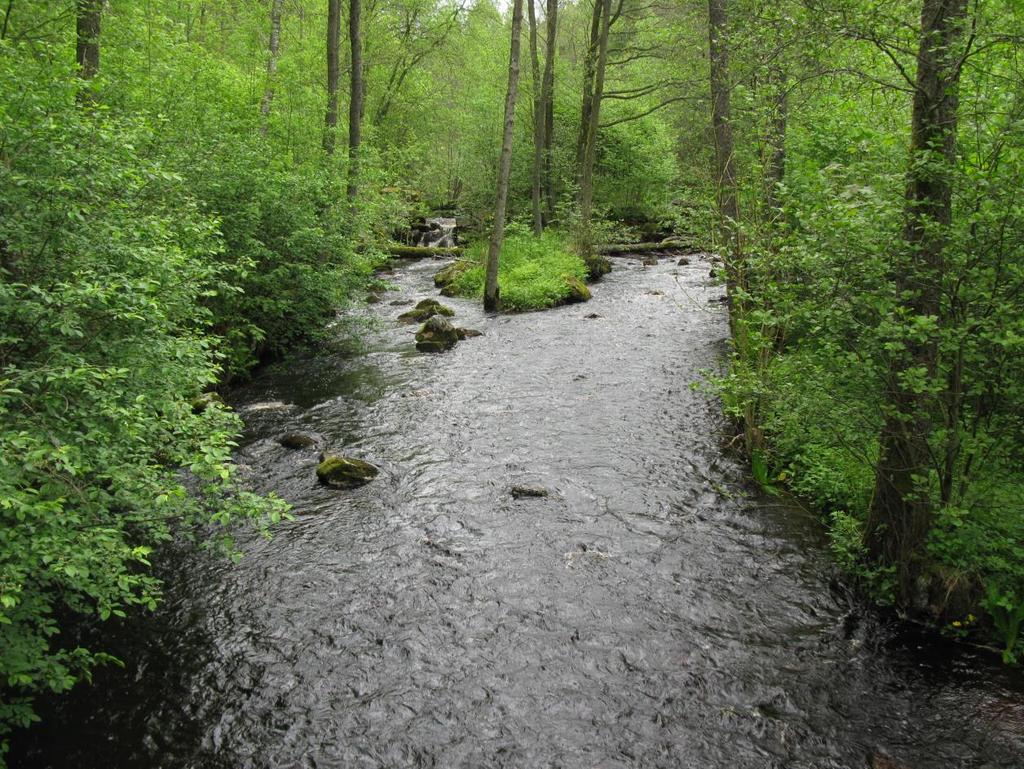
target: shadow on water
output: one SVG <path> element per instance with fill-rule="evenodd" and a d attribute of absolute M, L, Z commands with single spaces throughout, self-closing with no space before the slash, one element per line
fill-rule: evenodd
<path fill-rule="evenodd" d="M 1024 685 L 1019 674 L 904 628 L 892 627 L 859 605 L 837 579 L 818 520 L 798 508 L 759 497 L 723 450 L 716 405 L 688 386 L 719 359 L 726 331 L 719 287 L 710 284 L 705 263 L 618 266 L 587 303 L 545 313 L 484 317 L 474 303 L 451 299 L 458 324 L 485 332 L 439 357 L 414 353 L 413 328 L 395 323 L 404 302 L 434 295 L 430 263 L 415 264 L 391 277 L 397 289 L 361 313 L 378 321 L 362 355 L 328 351 L 271 367 L 233 395 L 248 428 L 238 458 L 257 489 L 275 489 L 295 505 L 296 520 L 282 526 L 273 541 L 244 540 L 245 558 L 237 568 L 200 554 L 174 553 L 167 559 L 168 599 L 156 616 L 115 632 L 110 642 L 128 663 L 47 707 L 45 724 L 20 741 L 14 767 L 647 767 L 860 769 L 882 754 L 912 769 L 1020 769 L 1024 764 Z M 317 486 L 314 472 L 320 448 L 344 450 L 383 468 L 375 483 L 348 493 Z M 316 445 L 295 452 L 277 441 L 295 431 L 313 436 Z M 543 498 L 513 498 L 512 484 L 541 484 L 551 493 Z"/>

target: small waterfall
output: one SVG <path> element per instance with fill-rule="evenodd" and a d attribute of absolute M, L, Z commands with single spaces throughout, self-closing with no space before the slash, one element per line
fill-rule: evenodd
<path fill-rule="evenodd" d="M 426 247 L 443 248 L 454 248 L 456 244 L 455 240 L 456 218 L 436 217 L 438 218 L 429 218 L 425 220 L 426 229 L 421 232 L 417 245 Z"/>

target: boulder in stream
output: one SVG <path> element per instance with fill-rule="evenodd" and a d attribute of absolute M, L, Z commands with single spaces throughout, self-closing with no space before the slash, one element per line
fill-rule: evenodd
<path fill-rule="evenodd" d="M 378 468 L 366 461 L 346 456 L 331 455 L 323 458 L 316 471 L 318 479 L 321 483 L 332 488 L 341 489 L 352 489 L 366 484 L 373 480 L 379 473 Z"/>
<path fill-rule="evenodd" d="M 458 336 L 459 340 L 464 340 L 470 338 L 478 337 L 483 335 L 483 332 L 473 329 L 457 327 L 455 330 Z"/>
<path fill-rule="evenodd" d="M 282 436 L 278 439 L 278 443 L 285 448 L 292 450 L 301 450 L 317 447 L 317 440 L 314 436 L 304 433 L 289 433 Z"/>
<path fill-rule="evenodd" d="M 448 320 L 438 315 L 434 315 L 427 320 L 415 336 L 417 349 L 422 352 L 439 353 L 452 348 L 459 340 L 459 332 Z"/>
<path fill-rule="evenodd" d="M 566 276 L 565 281 L 569 291 L 568 295 L 566 296 L 565 303 L 575 303 L 587 301 L 591 299 L 591 293 L 588 287 L 580 280 L 572 276 Z"/>
<path fill-rule="evenodd" d="M 454 316 L 455 312 L 449 307 L 432 298 L 428 298 L 421 301 L 412 309 L 398 316 L 399 320 L 405 322 L 423 322 L 434 316 L 445 316 L 449 317 Z"/>
<path fill-rule="evenodd" d="M 442 269 L 434 275 L 434 285 L 440 289 L 443 296 L 455 296 L 454 283 L 460 275 L 473 267 L 475 263 L 468 261 L 461 260 L 452 263 Z"/>
<path fill-rule="evenodd" d="M 539 498 L 548 497 L 550 493 L 548 489 L 542 486 L 537 485 L 519 484 L 510 486 L 509 491 L 510 495 L 515 499 L 526 498 Z"/>

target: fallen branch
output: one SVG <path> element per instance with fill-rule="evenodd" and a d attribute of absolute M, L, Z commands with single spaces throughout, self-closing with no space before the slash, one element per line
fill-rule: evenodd
<path fill-rule="evenodd" d="M 445 257 L 459 255 L 465 250 L 461 247 L 444 248 L 417 246 L 409 246 L 398 244 L 392 244 L 388 246 L 388 251 L 391 256 L 401 258 L 412 258 Z"/>
<path fill-rule="evenodd" d="M 627 244 L 605 244 L 596 246 L 596 252 L 610 256 L 625 256 L 644 253 L 682 250 L 690 252 L 697 250 L 691 244 L 680 240 L 663 240 L 665 241 Z"/>

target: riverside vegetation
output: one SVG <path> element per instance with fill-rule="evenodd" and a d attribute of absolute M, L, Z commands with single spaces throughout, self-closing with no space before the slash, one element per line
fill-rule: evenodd
<path fill-rule="evenodd" d="M 121 616 L 136 621 L 161 598 L 150 561 L 172 537 L 233 553 L 231 531 L 243 522 L 267 531 L 288 512 L 282 500 L 248 493 L 230 459 L 241 421 L 215 398 L 196 399 L 299 345 L 318 342 L 326 325 L 363 291 L 407 222 L 436 209 L 456 207 L 474 241 L 445 289 L 511 310 L 553 306 L 584 294 L 599 242 L 657 241 L 673 233 L 713 245 L 721 254 L 733 333 L 729 367 L 707 376 L 734 420 L 755 477 L 769 492 L 785 486 L 823 512 L 838 560 L 875 599 L 957 635 L 997 646 L 1009 664 L 1024 652 L 1024 204 L 1024 79 L 1020 59 L 1024 12 L 1014 0 L 926 0 L 637 2 L 633 0 L 514 2 L 504 11 L 490 2 L 293 0 L 243 4 L 222 0 L 7 0 L 0 12 L 0 735 L 32 723 L 37 693 L 65 691 L 112 657 L 78 644 L 79 629 Z"/>

